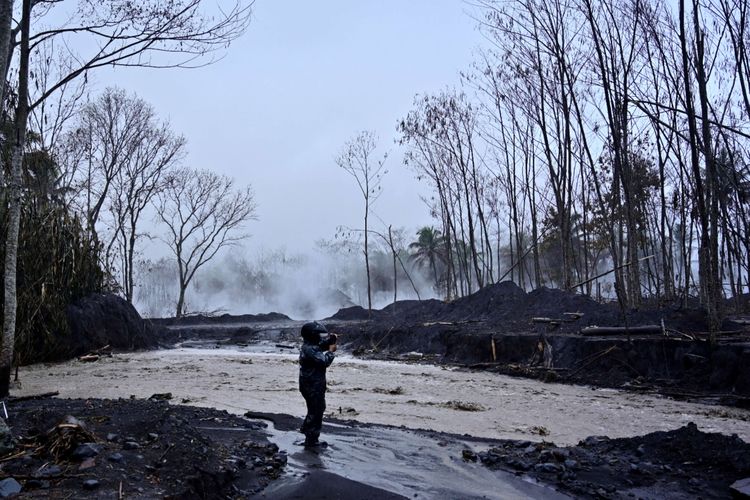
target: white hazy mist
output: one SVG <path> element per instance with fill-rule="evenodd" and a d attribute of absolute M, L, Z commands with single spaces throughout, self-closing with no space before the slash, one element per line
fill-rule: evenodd
<path fill-rule="evenodd" d="M 321 319 L 332 315 L 341 308 L 357 305 L 367 306 L 367 290 L 364 263 L 360 251 L 349 248 L 317 248 L 312 254 L 290 254 L 283 250 L 261 251 L 247 258 L 241 248 L 234 248 L 199 270 L 185 297 L 188 314 L 255 314 L 280 311 L 294 319 Z M 161 317 L 174 316 L 178 293 L 176 267 L 173 258 L 166 257 L 155 261 L 140 261 L 137 274 L 142 277 L 134 297 L 135 306 L 144 317 Z M 394 301 L 392 255 L 373 248 L 371 262 L 374 308 L 381 308 Z M 403 260 L 421 299 L 435 297 L 436 293 L 422 272 Z M 414 299 L 418 296 L 400 265 L 397 272 L 398 286 L 397 300 Z"/>

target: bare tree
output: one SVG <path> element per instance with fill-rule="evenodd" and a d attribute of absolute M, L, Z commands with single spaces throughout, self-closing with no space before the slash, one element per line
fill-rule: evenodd
<path fill-rule="evenodd" d="M 23 0 L 20 30 L 21 38 L 19 60 L 19 78 L 13 136 L 9 140 L 11 144 L 11 174 L 7 187 L 8 208 L 7 213 L 8 222 L 6 240 L 6 249 L 4 267 L 4 308 L 2 346 L 0 350 L 0 398 L 5 398 L 9 392 L 10 375 L 15 343 L 17 301 L 17 265 L 18 241 L 21 211 L 22 181 L 22 164 L 24 147 L 26 143 L 26 132 L 29 110 L 28 99 L 29 55 L 30 51 L 29 44 L 31 0 Z"/>
<path fill-rule="evenodd" d="M 77 169 L 85 173 L 85 209 L 89 230 L 94 234 L 102 210 L 118 175 L 129 163 L 144 140 L 153 117 L 153 111 L 146 105 L 127 95 L 123 89 L 108 88 L 95 100 L 84 107 L 73 139 L 83 151 L 77 158 L 85 164 Z"/>
<path fill-rule="evenodd" d="M 7 396 L 10 368 L 13 356 L 17 309 L 16 286 L 16 266 L 22 192 L 22 161 L 29 113 L 64 86 L 94 69 L 105 66 L 158 67 L 183 67 L 209 64 L 235 39 L 244 32 L 249 23 L 251 5 L 238 0 L 228 9 L 208 9 L 204 0 L 174 0 L 166 3 L 158 0 L 135 2 L 128 0 L 105 1 L 81 0 L 72 11 L 63 13 L 58 18 L 67 20 L 62 24 L 49 27 L 43 24 L 44 15 L 69 2 L 40 2 L 24 0 L 21 5 L 19 23 L 10 33 L 20 38 L 15 42 L 12 37 L 6 53 L 0 54 L 0 60 L 10 61 L 15 44 L 19 47 L 17 97 L 11 153 L 10 178 L 8 184 L 8 226 L 4 272 L 4 311 L 2 348 L 0 352 L 0 397 Z M 71 52 L 71 59 L 78 62 L 31 101 L 29 93 L 30 59 L 38 53 L 36 49 L 54 39 L 61 40 L 60 46 Z M 0 6 L 0 49 L 4 48 L 5 25 L 13 22 L 6 17 L 10 10 L 5 3 Z M 82 52 L 73 54 L 71 47 L 82 47 Z M 32 17 L 39 30 L 32 33 Z"/>
<path fill-rule="evenodd" d="M 158 123 L 154 110 L 143 100 L 134 96 L 126 96 L 118 108 L 119 114 L 106 113 L 106 117 L 111 120 L 106 129 L 111 130 L 118 128 L 116 123 L 129 116 L 138 116 L 142 118 L 133 123 L 132 127 L 141 127 L 126 136 L 132 143 L 123 145 L 129 154 L 120 158 L 112 180 L 112 188 L 108 197 L 108 208 L 112 215 L 111 226 L 112 232 L 106 255 L 109 260 L 113 246 L 117 247 L 119 259 L 120 283 L 127 300 L 132 302 L 135 284 L 133 271 L 137 240 L 144 235 L 138 231 L 142 214 L 154 197 L 164 185 L 164 180 L 170 169 L 184 157 L 185 138 L 174 135 L 167 122 Z"/>
<path fill-rule="evenodd" d="M 158 217 L 166 226 L 168 235 L 165 239 L 177 259 L 179 286 L 179 294 L 176 306 L 176 316 L 180 317 L 185 311 L 185 293 L 197 270 L 214 257 L 218 251 L 247 237 L 247 235 L 237 232 L 245 223 L 256 218 L 256 205 L 253 192 L 250 187 L 238 190 L 234 188 L 234 179 L 206 170 L 180 169 L 170 174 L 167 178 L 163 189 L 157 196 L 156 206 Z"/>
<path fill-rule="evenodd" d="M 343 150 L 336 159 L 337 165 L 351 175 L 355 180 L 364 200 L 364 252 L 367 281 L 368 311 L 372 310 L 372 296 L 368 241 L 369 232 L 368 221 L 371 208 L 382 192 L 380 183 L 383 175 L 387 172 L 384 168 L 387 154 L 383 155 L 382 159 L 377 160 L 373 158 L 377 145 L 374 133 L 370 131 L 363 131 L 346 143 Z"/>

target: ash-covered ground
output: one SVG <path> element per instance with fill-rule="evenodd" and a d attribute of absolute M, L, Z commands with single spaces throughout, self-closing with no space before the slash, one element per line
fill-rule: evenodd
<path fill-rule="evenodd" d="M 330 369 L 329 415 L 324 431 L 332 446 L 314 455 L 293 444 L 304 407 L 296 392 L 294 354 L 300 322 L 276 315 L 154 321 L 162 347 L 181 346 L 179 350 L 114 355 L 86 363 L 78 361 L 22 368 L 17 397 L 57 390 L 57 397 L 9 401 L 9 421 L 19 445 L 0 462 L 0 472 L 7 483 L 17 482 L 21 496 L 115 498 L 415 498 L 559 498 L 730 498 L 747 488 L 742 481 L 750 476 L 748 433 L 748 335 L 743 316 L 733 315 L 715 345 L 708 342 L 700 311 L 670 305 L 629 311 L 554 289 L 527 293 L 506 282 L 448 304 L 437 301 L 399 302 L 380 311 L 342 310 L 325 322 L 342 336 L 344 350 L 360 358 L 339 358 Z M 659 325 L 657 332 L 581 335 L 581 330 L 592 325 L 610 327 Z M 61 439 L 67 422 L 82 428 Z M 76 450 L 90 441 L 95 452 Z M 502 372 L 531 378 L 507 378 Z"/>

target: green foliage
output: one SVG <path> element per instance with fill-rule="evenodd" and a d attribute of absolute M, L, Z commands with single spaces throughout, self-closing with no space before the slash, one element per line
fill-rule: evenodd
<path fill-rule="evenodd" d="M 409 258 L 417 267 L 422 269 L 426 267 L 430 270 L 435 288 L 439 286 L 439 273 L 438 268 L 445 262 L 446 258 L 445 238 L 440 231 L 433 227 L 423 227 L 416 233 L 419 239 L 409 245 L 410 254 Z"/>
<path fill-rule="evenodd" d="M 25 186 L 19 236 L 17 267 L 17 284 L 18 302 L 15 343 L 16 358 L 20 364 L 56 359 L 66 354 L 70 334 L 66 317 L 66 307 L 78 299 L 95 292 L 105 291 L 106 274 L 100 265 L 100 245 L 89 237 L 80 220 L 62 202 L 55 184 L 56 165 L 46 153 L 36 151 L 26 156 L 25 167 Z M 4 242 L 7 232 L 7 205 L 4 199 L 0 207 L 0 228 Z M 5 261 L 5 246 L 0 244 L 0 258 Z"/>

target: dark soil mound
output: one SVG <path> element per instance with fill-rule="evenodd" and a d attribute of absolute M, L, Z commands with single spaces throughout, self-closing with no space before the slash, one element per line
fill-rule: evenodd
<path fill-rule="evenodd" d="M 488 466 L 525 472 L 544 482 L 555 483 L 561 490 L 571 493 L 577 498 L 704 498 L 731 498 L 730 484 L 750 475 L 750 445 L 735 436 L 701 432 L 693 423 L 671 432 L 657 432 L 633 438 L 611 439 L 604 437 L 590 437 L 573 447 L 558 448 L 549 443 L 523 443 L 510 441 L 479 454 L 479 459 Z"/>
<path fill-rule="evenodd" d="M 291 320 L 288 316 L 275 312 L 252 315 L 250 314 L 236 315 L 224 314 L 217 316 L 210 316 L 201 314 L 185 316 L 178 318 L 173 317 L 169 318 L 154 318 L 149 320 L 156 324 L 166 326 L 189 326 L 194 325 L 217 324 L 223 325 L 228 324 L 279 321 Z"/>
<path fill-rule="evenodd" d="M 508 281 L 489 285 L 474 293 L 447 303 L 435 299 L 398 301 L 368 315 L 367 310 L 357 306 L 339 310 L 330 320 L 370 320 L 388 327 L 412 325 L 419 323 L 444 322 L 462 323 L 467 322 L 480 322 L 503 333 L 511 333 L 535 331 L 531 318 L 549 318 L 559 324 L 555 330 L 559 333 L 574 333 L 587 326 L 631 326 L 647 324 L 661 324 L 663 319 L 666 327 L 686 332 L 707 331 L 705 312 L 694 308 L 683 308 L 676 304 L 655 304 L 645 303 L 641 308 L 622 311 L 617 303 L 600 303 L 590 297 L 573 292 L 543 287 L 527 293 L 513 282 Z M 735 330 L 742 327 L 727 321 L 724 329 Z M 578 313 L 579 319 L 573 321 L 564 313 Z"/>
<path fill-rule="evenodd" d="M 446 305 L 446 308 L 440 319 L 448 321 L 489 321 L 495 323 L 503 323 L 509 319 L 517 317 L 519 308 L 527 298 L 526 292 L 513 282 L 508 281 L 487 286 L 473 294 L 458 299 Z"/>
<path fill-rule="evenodd" d="M 339 320 L 343 321 L 352 320 L 366 320 L 370 318 L 369 314 L 367 310 L 360 306 L 353 306 L 339 309 L 339 311 L 329 318 L 325 318 L 328 320 Z"/>
<path fill-rule="evenodd" d="M 95 294 L 84 298 L 69 306 L 66 311 L 70 333 L 68 344 L 55 353 L 55 360 L 68 359 L 108 345 L 113 348 L 126 350 L 152 348 L 157 345 L 160 329 L 149 321 L 143 320 L 134 307 L 130 303 L 118 296 L 111 294 Z M 41 360 L 26 360 L 30 362 Z"/>
<path fill-rule="evenodd" d="M 421 300 L 406 300 L 393 303 L 378 311 L 376 317 L 379 321 L 403 323 L 428 322 L 439 318 L 445 313 L 446 305 L 444 302 L 435 299 Z"/>

